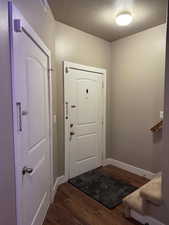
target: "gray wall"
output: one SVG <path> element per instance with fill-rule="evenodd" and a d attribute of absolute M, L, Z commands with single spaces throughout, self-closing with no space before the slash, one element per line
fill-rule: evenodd
<path fill-rule="evenodd" d="M 153 136 L 149 129 L 160 120 L 160 110 L 163 110 L 163 104 L 165 57 L 166 30 L 165 25 L 158 26 L 117 41 L 112 43 L 112 75 L 111 110 L 112 116 L 111 120 L 112 126 L 112 150 L 108 154 L 108 156 L 126 163 L 154 172 L 161 170 L 161 156 L 165 150 L 161 149 L 162 137 L 161 132 Z"/>
<path fill-rule="evenodd" d="M 107 82 L 108 86 L 107 91 L 107 119 L 108 117 L 107 124 L 107 149 L 111 150 L 111 132 L 110 121 L 111 117 L 110 110 L 110 106 L 111 70 L 111 43 L 108 42 L 101 39 L 78 30 L 71 27 L 63 24 L 59 22 L 56 22 L 55 50 L 55 53 L 57 65 L 57 85 L 56 89 L 57 93 L 57 106 L 58 136 L 58 143 L 59 175 L 64 173 L 64 168 L 64 127 L 63 104 L 63 69 L 62 65 L 64 60 L 91 66 L 103 68 L 107 69 Z"/>
<path fill-rule="evenodd" d="M 15 198 L 15 191 L 14 168 L 14 154 L 13 149 L 12 118 L 12 114 L 11 91 L 11 86 L 10 63 L 9 49 L 8 34 L 8 17 L 7 4 L 7 0 L 0 0 L 0 132 L 1 130 L 0 137 L 0 195 L 0 224 L 9 225 L 16 225 Z"/>

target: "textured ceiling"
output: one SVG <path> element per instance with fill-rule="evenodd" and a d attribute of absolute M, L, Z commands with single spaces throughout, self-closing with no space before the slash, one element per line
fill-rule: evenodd
<path fill-rule="evenodd" d="M 48 0 L 50 6 L 52 10 L 56 20 L 81 30 L 99 37 L 104 39 L 108 41 L 113 41 L 118 39 L 144 30 L 149 28 L 166 22 L 166 18 L 167 0 Z M 116 25 L 115 20 L 116 15 L 123 11 L 128 11 L 132 13 L 133 17 L 133 22 L 129 26 L 125 27 L 121 27 Z"/>

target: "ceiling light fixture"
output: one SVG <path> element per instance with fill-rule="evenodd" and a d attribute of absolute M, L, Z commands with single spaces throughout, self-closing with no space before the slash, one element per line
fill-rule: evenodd
<path fill-rule="evenodd" d="M 124 12 L 119 14 L 116 16 L 116 23 L 120 26 L 125 26 L 129 25 L 132 21 L 133 19 L 132 15 L 128 12 Z"/>

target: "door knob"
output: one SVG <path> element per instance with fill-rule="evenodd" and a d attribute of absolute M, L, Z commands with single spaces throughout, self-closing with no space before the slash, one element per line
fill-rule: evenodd
<path fill-rule="evenodd" d="M 30 174 L 34 171 L 33 170 L 32 168 L 24 167 L 22 171 L 23 176 L 24 175 L 26 174 Z"/>

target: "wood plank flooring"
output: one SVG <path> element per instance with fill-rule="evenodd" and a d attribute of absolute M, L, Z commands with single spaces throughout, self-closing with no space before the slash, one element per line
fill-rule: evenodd
<path fill-rule="evenodd" d="M 70 183 L 65 183 L 60 186 L 57 192 L 54 203 L 50 207 L 43 225 L 139 225 L 141 224 L 132 219 L 129 220 L 123 217 L 123 206 L 122 204 L 115 208 L 111 210 L 106 208 L 102 205 L 74 187 Z M 144 185 L 148 181 L 147 179 L 128 172 L 124 170 L 108 165 L 110 166 L 101 167 L 97 169 L 100 170 L 105 174 L 107 174 L 115 178 L 124 180 L 133 185 L 137 187 Z"/>

